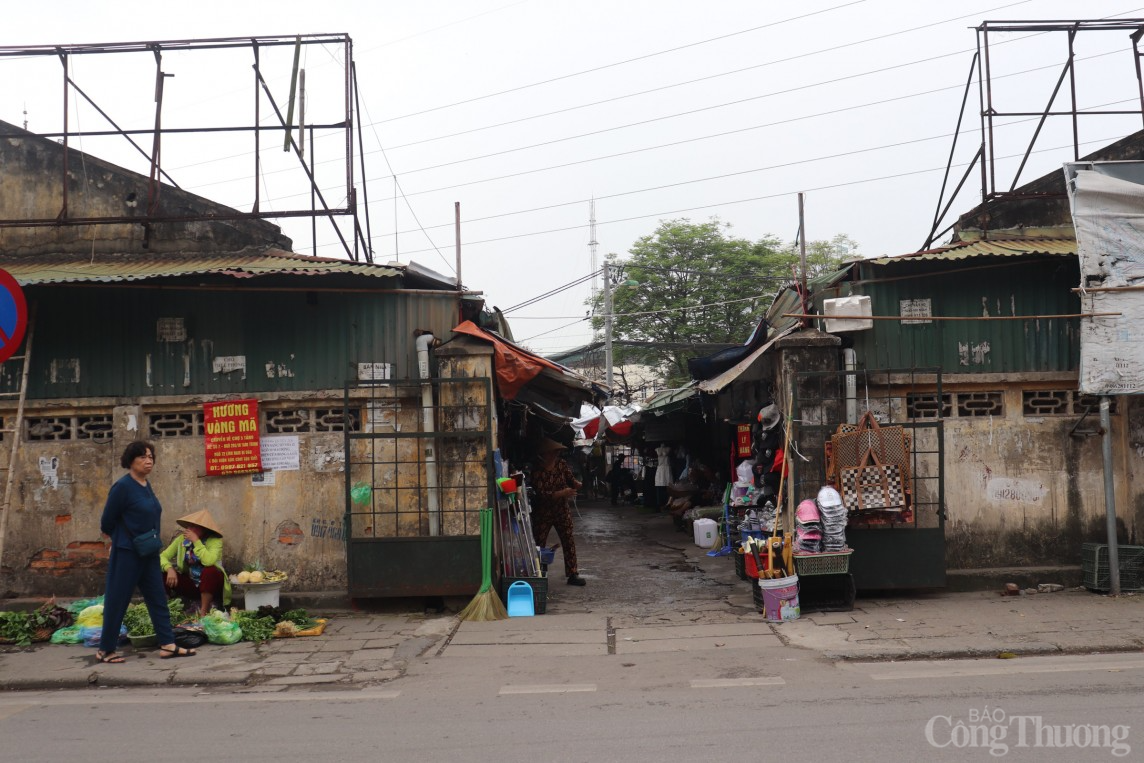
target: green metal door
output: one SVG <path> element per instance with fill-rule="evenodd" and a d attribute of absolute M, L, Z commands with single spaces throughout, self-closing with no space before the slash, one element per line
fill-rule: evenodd
<path fill-rule="evenodd" d="M 345 406 L 366 410 L 361 432 L 346 432 L 345 511 L 349 595 L 353 598 L 464 595 L 476 593 L 481 581 L 479 510 L 494 505 L 494 480 L 492 423 L 495 412 L 490 378 L 443 378 L 422 380 L 349 381 L 345 389 Z"/>
<path fill-rule="evenodd" d="M 849 569 L 859 590 L 938 588 L 946 586 L 945 551 L 944 439 L 941 368 L 919 369 L 860 369 L 831 372 L 798 372 L 792 393 L 793 457 L 788 457 L 797 500 L 813 497 L 826 482 L 832 437 L 842 423 L 854 423 L 867 411 L 872 411 L 881 425 L 901 425 L 911 445 L 908 453 L 909 477 L 906 484 L 908 512 L 855 512 L 852 506 L 846 534 L 848 544 L 853 550 Z"/>

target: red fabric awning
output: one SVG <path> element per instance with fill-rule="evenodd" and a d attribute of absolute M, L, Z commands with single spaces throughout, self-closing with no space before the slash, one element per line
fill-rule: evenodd
<path fill-rule="evenodd" d="M 503 399 L 514 400 L 521 388 L 547 368 L 562 373 L 568 372 L 565 368 L 516 346 L 482 329 L 471 321 L 466 321 L 453 328 L 453 332 L 467 335 L 491 343 L 494 349 L 494 364 L 499 390 Z"/>

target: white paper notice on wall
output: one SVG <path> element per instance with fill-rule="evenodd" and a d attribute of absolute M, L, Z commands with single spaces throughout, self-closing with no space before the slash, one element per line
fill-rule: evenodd
<path fill-rule="evenodd" d="M 265 471 L 261 473 L 255 473 L 251 475 L 251 486 L 276 486 L 275 471 Z"/>
<path fill-rule="evenodd" d="M 388 363 L 378 362 L 376 363 L 358 363 L 358 380 L 364 381 L 373 380 L 388 380 L 392 378 L 392 364 Z"/>
<path fill-rule="evenodd" d="M 246 356 L 216 356 L 213 360 L 212 367 L 215 374 L 225 374 L 237 372 L 241 372 L 241 378 L 246 379 Z"/>
<path fill-rule="evenodd" d="M 265 471 L 296 471 L 300 469 L 300 455 L 299 440 L 297 436 L 283 435 L 285 436 L 276 436 L 262 437 L 260 443 L 262 466 Z"/>
<path fill-rule="evenodd" d="M 922 324 L 929 324 L 933 322 L 927 319 L 932 318 L 932 305 L 930 297 L 921 299 L 910 299 L 900 300 L 900 315 L 904 319 L 900 321 L 901 325 Z"/>
<path fill-rule="evenodd" d="M 161 317 L 157 319 L 156 328 L 156 341 L 161 342 L 182 342 L 186 340 L 186 336 L 185 323 L 183 317 Z"/>
<path fill-rule="evenodd" d="M 1081 392 L 1095 395 L 1136 394 L 1144 392 L 1144 305 L 1140 304 L 1139 291 L 1131 290 L 1144 284 L 1144 162 L 1134 161 L 1067 163 L 1064 168 L 1074 224 L 1081 275 L 1081 312 L 1120 314 L 1080 319 L 1080 350 L 1078 386 Z"/>

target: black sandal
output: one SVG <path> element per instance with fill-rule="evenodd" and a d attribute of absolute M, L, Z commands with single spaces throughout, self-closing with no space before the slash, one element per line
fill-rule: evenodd
<path fill-rule="evenodd" d="M 96 651 L 96 658 L 99 663 L 110 664 L 120 664 L 126 661 L 123 656 L 114 651 L 105 653 L 101 651 Z"/>
<path fill-rule="evenodd" d="M 169 659 L 188 656 L 193 656 L 198 653 L 193 649 L 189 649 L 176 645 L 173 649 L 162 647 L 159 648 L 160 655 L 160 659 Z"/>

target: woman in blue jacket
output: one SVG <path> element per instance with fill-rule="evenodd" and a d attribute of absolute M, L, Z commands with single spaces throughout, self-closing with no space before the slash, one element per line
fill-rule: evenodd
<path fill-rule="evenodd" d="M 140 555 L 134 540 L 152 530 L 159 531 L 162 508 L 148 480 L 155 461 L 154 445 L 145 441 L 134 441 L 127 446 L 121 458 L 121 466 L 129 472 L 115 482 L 110 490 L 100 521 L 101 531 L 111 539 L 104 603 L 102 636 L 96 658 L 101 663 L 121 663 L 126 660 L 117 651 L 122 621 L 136 587 L 142 592 L 160 647 L 160 658 L 169 658 L 193 655 L 196 651 L 175 645 L 157 546 L 152 554 Z"/>

